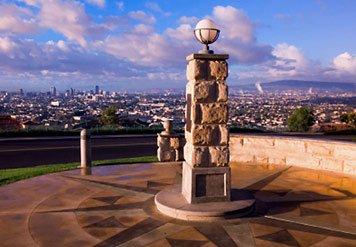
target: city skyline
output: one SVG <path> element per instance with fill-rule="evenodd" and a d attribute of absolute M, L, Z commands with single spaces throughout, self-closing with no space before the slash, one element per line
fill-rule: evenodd
<path fill-rule="evenodd" d="M 304 1 L 197 1 L 193 3 L 181 0 L 179 6 L 173 1 L 114 1 L 96 0 L 78 1 L 56 0 L 51 1 L 35 0 L 13 1 L 2 0 L 0 4 L 0 90 L 25 90 L 42 91 L 54 86 L 60 91 L 74 87 L 81 90 L 91 88 L 97 84 L 104 90 L 133 90 L 183 88 L 186 82 L 185 75 L 185 56 L 200 49 L 200 45 L 194 39 L 192 30 L 199 19 L 206 17 L 213 19 L 221 28 L 221 38 L 211 47 L 217 52 L 230 54 L 229 85 L 253 84 L 263 82 L 288 79 L 323 81 L 356 82 L 356 34 L 349 23 L 355 23 L 356 2 L 344 0 L 336 2 L 326 0 Z"/>

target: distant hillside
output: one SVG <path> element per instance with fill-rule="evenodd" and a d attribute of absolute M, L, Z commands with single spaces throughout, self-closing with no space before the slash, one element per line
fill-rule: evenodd
<path fill-rule="evenodd" d="M 312 88 L 312 90 L 317 90 L 340 91 L 356 91 L 356 83 L 329 82 L 313 81 L 288 80 L 287 80 L 278 81 L 263 83 L 260 84 L 264 92 L 265 91 L 271 91 L 296 90 L 304 90 L 306 91 Z M 234 86 L 230 87 L 233 89 L 238 90 L 257 91 L 255 84 L 247 84 L 249 85 Z"/>

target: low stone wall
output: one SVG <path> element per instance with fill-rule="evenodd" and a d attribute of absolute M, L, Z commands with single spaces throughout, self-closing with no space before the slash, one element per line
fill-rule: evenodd
<path fill-rule="evenodd" d="M 281 165 L 306 167 L 306 168 L 326 170 L 356 175 L 356 143 L 336 141 L 309 139 L 307 138 L 276 136 L 244 135 L 231 135 L 230 140 L 230 160 L 234 162 L 251 162 L 269 164 L 277 164 Z"/>

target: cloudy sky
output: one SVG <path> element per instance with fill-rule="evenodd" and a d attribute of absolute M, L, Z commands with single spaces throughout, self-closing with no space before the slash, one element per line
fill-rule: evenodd
<path fill-rule="evenodd" d="M 229 85 L 235 85 L 284 79 L 291 79 L 356 82 L 356 0 L 238 0 L 223 1 L 201 0 L 159 0 L 153 1 L 125 0 L 121 1 L 97 0 L 0 0 L 0 90 L 15 90 L 21 88 L 28 90 L 45 90 L 54 85 L 61 90 L 71 87 L 82 89 L 90 89 L 96 84 L 107 90 L 145 89 L 156 88 L 183 88 L 185 81 L 185 56 L 202 48 L 193 37 L 193 30 L 198 20 L 205 17 L 213 19 L 221 29 L 221 35 L 217 43 L 210 47 L 217 53 L 230 53 L 230 70 Z"/>

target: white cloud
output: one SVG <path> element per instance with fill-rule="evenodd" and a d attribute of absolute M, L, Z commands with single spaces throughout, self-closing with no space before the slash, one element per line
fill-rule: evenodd
<path fill-rule="evenodd" d="M 95 5 L 101 8 L 104 8 L 105 6 L 105 0 L 87 0 L 88 3 Z"/>
<path fill-rule="evenodd" d="M 2 4 L 0 7 L 0 32 L 17 33 L 25 33 L 34 32 L 37 28 L 37 24 L 33 14 L 30 10 L 11 4 Z"/>
<path fill-rule="evenodd" d="M 151 80 L 155 80 L 172 81 L 178 81 L 183 80 L 185 79 L 185 75 L 181 73 L 177 72 L 150 72 L 152 73 L 147 73 L 147 78 Z"/>
<path fill-rule="evenodd" d="M 90 25 L 90 19 L 86 14 L 84 9 L 82 5 L 76 2 L 72 2 L 59 0 L 49 1 L 41 0 L 41 7 L 39 16 L 41 25 L 52 29 L 65 35 L 69 40 L 73 40 L 79 43 L 80 45 L 85 47 L 87 44 L 85 37 L 87 27 Z"/>
<path fill-rule="evenodd" d="M 69 48 L 65 41 L 61 40 L 59 40 L 56 44 L 59 49 L 65 52 L 68 52 L 69 50 Z"/>
<path fill-rule="evenodd" d="M 169 12 L 164 11 L 156 2 L 147 2 L 145 6 L 149 9 L 153 11 L 161 14 L 165 16 L 168 16 L 172 14 Z"/>
<path fill-rule="evenodd" d="M 38 13 L 36 17 L 39 26 L 45 29 L 51 29 L 63 35 L 71 41 L 75 41 L 81 45 L 81 46 L 86 47 L 88 43 L 86 39 L 86 35 L 95 35 L 105 29 L 103 25 L 94 23 L 86 13 L 85 11 L 84 4 L 77 1 L 61 0 L 23 0 L 27 4 L 33 6 L 38 9 Z M 95 1 L 95 3 L 100 5 L 105 4 L 105 1 Z"/>
<path fill-rule="evenodd" d="M 168 28 L 165 32 L 168 36 L 174 40 L 186 42 L 187 41 L 194 41 L 193 30 L 193 28 L 188 24 L 182 24 L 175 29 L 171 28 Z"/>
<path fill-rule="evenodd" d="M 24 1 L 27 5 L 34 6 L 38 6 L 39 2 L 39 0 L 23 0 L 23 3 Z"/>
<path fill-rule="evenodd" d="M 162 65 L 171 61 L 170 52 L 169 52 L 173 47 L 160 35 L 156 33 L 145 34 L 145 35 L 134 33 L 128 33 L 122 36 L 110 37 L 103 43 L 103 48 L 106 52 L 115 56 L 119 58 L 126 59 L 137 64 L 141 65 L 152 66 Z"/>
<path fill-rule="evenodd" d="M 120 1 L 116 2 L 116 5 L 119 10 L 123 11 L 124 9 L 124 2 L 123 1 Z"/>
<path fill-rule="evenodd" d="M 222 35 L 227 37 L 229 39 L 237 39 L 244 43 L 248 43 L 253 42 L 255 38 L 254 35 L 254 25 L 245 13 L 241 10 L 235 8 L 231 6 L 216 6 L 213 10 L 213 17 L 216 21 L 218 25 L 223 30 Z"/>
<path fill-rule="evenodd" d="M 86 81 L 96 80 L 113 82 L 122 79 L 132 82 L 132 85 L 147 81 L 159 81 L 161 86 L 168 85 L 162 83 L 171 81 L 176 83 L 184 81 L 185 56 L 201 49 L 202 45 L 195 40 L 193 30 L 199 18 L 192 16 L 181 16 L 178 21 L 178 25 L 159 32 L 153 27 L 157 20 L 150 13 L 139 10 L 120 15 L 105 16 L 96 23 L 85 11 L 85 5 L 79 1 L 65 0 L 24 0 L 26 4 L 24 8 L 14 4 L 4 12 L 0 3 L 0 74 L 8 73 L 18 78 L 27 78 L 40 81 L 44 77 L 49 80 L 64 78 L 68 81 Z M 330 63 L 330 67 L 322 67 L 318 61 L 308 58 L 301 49 L 291 44 L 282 43 L 274 46 L 258 43 L 255 32 L 255 24 L 242 10 L 229 6 L 216 6 L 208 16 L 216 22 L 221 30 L 221 37 L 210 47 L 217 53 L 228 53 L 230 57 L 230 80 L 248 81 L 252 82 L 279 79 L 301 79 L 332 80 L 356 80 L 356 56 L 346 52 L 335 57 Z M 64 36 L 57 40 L 52 40 L 43 43 L 27 39 L 31 37 L 20 38 L 26 33 L 40 29 L 45 30 L 50 29 Z M 155 13 L 162 11 L 159 5 L 149 4 L 145 6 Z M 120 1 L 115 3 L 119 9 L 124 9 L 124 2 Z"/>
<path fill-rule="evenodd" d="M 308 68 L 310 68 L 311 63 L 310 62 L 299 49 L 295 46 L 284 43 L 278 45 L 273 49 L 272 53 L 276 58 L 275 64 L 269 71 L 272 76 L 295 76 L 300 75 L 305 73 Z"/>
<path fill-rule="evenodd" d="M 156 21 L 155 17 L 144 12 L 144 11 L 139 10 L 137 11 L 132 11 L 128 13 L 128 16 L 133 19 L 136 20 L 140 21 L 146 24 L 154 24 Z"/>
<path fill-rule="evenodd" d="M 198 23 L 199 19 L 197 17 L 193 16 L 182 16 L 181 18 L 180 16 L 179 23 L 182 24 L 188 24 L 194 26 Z"/>
<path fill-rule="evenodd" d="M 152 20 L 147 23 L 149 16 L 145 13 L 141 11 L 137 11 L 128 13 L 131 18 L 137 19 L 144 23 L 134 27 L 133 31 L 118 35 L 111 36 L 100 46 L 107 52 L 117 57 L 127 59 L 130 61 L 147 66 L 177 66 L 181 67 L 184 63 L 184 57 L 190 53 L 199 50 L 201 47 L 194 37 L 193 28 L 190 24 L 182 24 L 175 28 L 168 28 L 162 33 L 158 33 L 144 25 L 152 24 Z M 253 32 L 254 26 L 244 13 L 230 6 L 224 7 L 218 6 L 214 8 L 213 17 L 222 27 L 222 38 L 216 43 L 211 46 L 218 52 L 228 52 L 231 56 L 231 61 L 235 62 L 252 64 L 262 62 L 272 58 L 271 52 L 272 48 L 270 46 L 257 44 Z M 182 17 L 180 20 L 184 22 L 197 20 L 197 17 Z M 136 34 L 141 31 L 145 33 L 145 36 Z M 241 30 L 243 33 L 235 33 L 235 29 Z M 243 23 L 238 22 L 243 19 Z M 224 30 L 227 26 L 229 30 Z"/>
<path fill-rule="evenodd" d="M 271 54 L 272 46 L 257 43 L 257 40 L 254 33 L 254 24 L 244 12 L 231 6 L 215 6 L 211 18 L 216 22 L 221 31 L 220 37 L 217 42 L 217 44 L 213 44 L 212 48 L 222 52 L 229 53 L 231 58 L 230 61 L 246 64 L 254 64 L 264 62 L 272 58 Z"/>
<path fill-rule="evenodd" d="M 133 29 L 133 33 L 144 34 L 149 34 L 153 32 L 153 28 L 151 26 L 144 24 L 137 24 L 139 25 L 135 25 Z"/>
<path fill-rule="evenodd" d="M 10 38 L 6 37 L 0 37 L 0 52 L 7 54 L 13 50 L 16 46 L 16 45 Z"/>
<path fill-rule="evenodd" d="M 351 74 L 356 75 L 356 56 L 354 55 L 349 54 L 348 52 L 345 52 L 339 55 L 334 58 L 332 64 L 337 73 L 347 73 Z"/>

